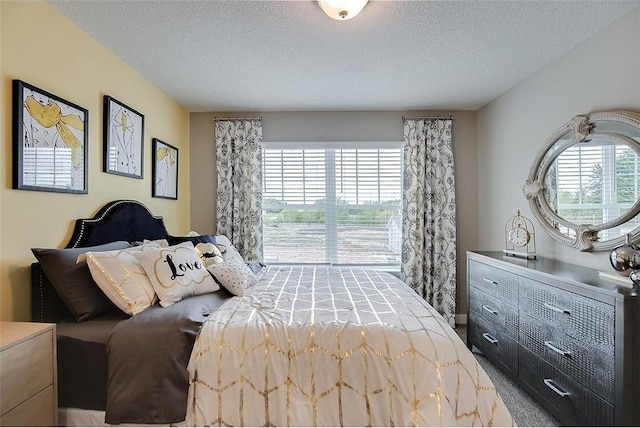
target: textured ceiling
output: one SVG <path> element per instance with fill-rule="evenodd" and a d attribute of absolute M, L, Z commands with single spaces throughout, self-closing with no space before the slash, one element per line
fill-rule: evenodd
<path fill-rule="evenodd" d="M 275 111 L 457 109 L 477 109 L 511 88 L 602 29 L 640 5 L 640 0 L 523 1 L 471 0 L 449 1 L 372 1 L 353 19 L 340 22 L 326 16 L 315 1 L 187 1 L 111 0 L 107 1 L 51 0 L 53 6 L 190 111 Z"/>

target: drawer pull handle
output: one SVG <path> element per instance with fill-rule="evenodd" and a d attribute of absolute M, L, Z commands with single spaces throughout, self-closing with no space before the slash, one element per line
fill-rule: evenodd
<path fill-rule="evenodd" d="M 571 394 L 567 392 L 562 390 L 552 379 L 544 379 L 544 382 L 546 386 L 562 397 L 566 397 L 570 395 Z"/>
<path fill-rule="evenodd" d="M 490 307 L 483 305 L 482 308 L 486 311 L 494 315 L 498 315 L 498 312 Z"/>
<path fill-rule="evenodd" d="M 495 281 L 489 278 L 485 277 L 483 277 L 483 280 L 488 283 L 495 284 L 493 285 L 498 285 L 498 282 Z"/>
<path fill-rule="evenodd" d="M 544 343 L 546 347 L 559 354 L 565 357 L 571 358 L 572 356 L 571 352 L 563 350 L 555 346 L 550 342 L 549 341 L 545 341 Z"/>
<path fill-rule="evenodd" d="M 544 306 L 549 309 L 555 312 L 562 313 L 569 315 L 572 313 L 569 310 L 560 308 L 559 308 L 548 303 L 544 303 Z"/>
<path fill-rule="evenodd" d="M 489 334 L 484 332 L 482 336 L 489 342 L 493 344 L 497 344 L 498 342 L 498 340 L 493 337 Z"/>

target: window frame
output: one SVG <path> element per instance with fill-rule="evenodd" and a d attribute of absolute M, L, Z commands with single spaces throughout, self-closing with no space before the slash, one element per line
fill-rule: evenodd
<path fill-rule="evenodd" d="M 600 161 L 583 162 L 584 158 L 588 159 L 595 156 L 589 153 L 594 148 L 575 145 L 566 149 L 556 160 L 557 163 L 563 155 L 570 151 L 576 152 L 572 159 L 577 172 L 573 175 L 565 174 L 561 177 L 558 168 L 556 172 L 556 183 L 572 179 L 580 184 L 577 186 L 579 203 L 560 203 L 560 192 L 567 191 L 565 186 L 556 188 L 557 208 L 558 214 L 570 221 L 578 224 L 595 222 L 596 219 L 588 219 L 568 217 L 567 212 L 571 210 L 595 210 L 601 213 L 602 218 L 596 222 L 601 223 L 607 223 L 619 217 L 633 206 L 634 202 L 618 202 L 616 198 L 618 191 L 618 180 L 621 178 L 617 169 L 617 164 L 619 153 L 617 148 L 622 148 L 634 154 L 633 149 L 626 145 L 621 145 L 614 143 L 601 145 Z M 600 165 L 601 170 L 602 190 L 600 194 L 601 202 L 583 203 L 583 190 L 589 185 L 582 183 L 596 165 Z M 620 236 L 619 230 L 624 226 L 622 224 L 602 231 L 599 233 L 607 239 Z M 634 200 L 640 199 L 639 187 L 637 179 L 634 183 Z M 633 167 L 636 172 L 640 169 L 640 158 L 636 157 Z M 568 230 L 564 233 L 572 234 L 572 230 Z M 571 161 L 563 161 L 568 165 Z"/>
<path fill-rule="evenodd" d="M 336 204 L 325 205 L 325 253 L 324 262 L 312 263 L 280 262 L 270 263 L 276 265 L 320 265 L 343 266 L 375 268 L 390 271 L 399 271 L 400 261 L 385 264 L 377 262 L 373 264 L 359 263 L 338 263 L 338 245 L 339 241 L 338 230 L 340 226 L 338 213 L 342 210 L 357 209 L 383 209 L 387 208 L 398 209 L 401 213 L 402 205 L 402 183 L 403 151 L 404 141 L 343 141 L 321 142 L 299 142 L 263 142 L 263 167 L 265 160 L 265 150 L 332 150 L 325 154 L 325 200 L 336 200 L 336 175 L 335 150 L 365 150 L 398 149 L 400 156 L 400 169 L 398 173 L 400 180 L 400 205 L 378 204 L 351 204 L 343 206 Z M 263 212 L 268 209 L 286 208 L 303 210 L 310 209 L 311 204 L 278 204 L 267 205 L 263 204 Z M 264 191 L 266 183 L 262 182 Z M 328 238 L 333 233 L 333 239 Z"/>

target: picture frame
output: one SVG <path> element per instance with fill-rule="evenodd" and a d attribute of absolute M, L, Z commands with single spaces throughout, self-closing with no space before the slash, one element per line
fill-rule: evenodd
<path fill-rule="evenodd" d="M 177 200 L 178 198 L 178 149 L 171 145 L 156 138 L 153 138 L 152 159 L 153 174 L 152 191 L 152 197 Z"/>
<path fill-rule="evenodd" d="M 103 172 L 139 179 L 143 179 L 144 151 L 144 115 L 112 97 L 105 94 L 103 105 Z"/>
<path fill-rule="evenodd" d="M 82 107 L 18 79 L 13 79 L 13 146 L 12 185 L 14 189 L 65 193 L 88 194 L 88 110 Z"/>

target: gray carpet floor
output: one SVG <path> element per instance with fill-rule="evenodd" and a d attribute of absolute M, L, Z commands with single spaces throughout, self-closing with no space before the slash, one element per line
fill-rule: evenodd
<path fill-rule="evenodd" d="M 518 386 L 496 367 L 478 350 L 474 347 L 474 355 L 482 367 L 491 379 L 518 426 L 523 427 L 556 427 L 561 426 L 560 422 L 551 415 L 541 406 L 526 392 Z M 466 344 L 466 329 L 464 325 L 455 329 Z"/>

